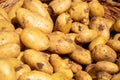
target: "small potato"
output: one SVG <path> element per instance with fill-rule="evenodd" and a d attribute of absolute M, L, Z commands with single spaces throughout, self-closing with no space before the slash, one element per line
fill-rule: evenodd
<path fill-rule="evenodd" d="M 32 70 L 34 71 L 26 72 L 28 73 L 23 73 L 18 80 L 54 80 L 51 75 L 48 74 L 40 71 Z"/>
<path fill-rule="evenodd" d="M 80 46 L 76 46 L 76 48 L 70 55 L 69 53 L 70 58 L 71 58 L 75 61 L 80 64 L 82 64 L 86 65 L 91 64 L 92 60 L 90 51 L 85 49 Z"/>
<path fill-rule="evenodd" d="M 78 33 L 84 30 L 88 29 L 88 26 L 85 25 L 79 22 L 73 22 L 71 26 L 71 31 L 75 33 Z"/>
<path fill-rule="evenodd" d="M 16 80 L 16 74 L 14 69 L 10 63 L 8 63 L 10 62 L 2 59 L 0 59 L 0 80 Z"/>
<path fill-rule="evenodd" d="M 0 31 L 4 30 L 5 31 L 14 31 L 15 29 L 13 25 L 9 22 L 3 19 L 0 19 Z"/>
<path fill-rule="evenodd" d="M 120 19 L 119 19 L 114 23 L 113 27 L 116 32 L 120 32 Z"/>
<path fill-rule="evenodd" d="M 111 74 L 114 74 L 118 72 L 119 70 L 118 65 L 114 63 L 107 61 L 98 61 L 95 65 L 96 70 L 99 71 L 103 71 L 107 72 Z"/>
<path fill-rule="evenodd" d="M 100 44 L 96 45 L 92 51 L 91 56 L 92 54 L 92 59 L 96 61 L 100 61 L 104 60 L 112 62 L 116 62 L 115 61 L 117 57 L 117 53 L 110 47 L 104 44 Z"/>
<path fill-rule="evenodd" d="M 42 31 L 43 32 L 47 34 L 52 32 L 53 28 L 53 24 L 47 19 L 41 16 L 36 13 L 34 13 L 30 11 L 27 9 L 23 8 L 19 8 L 19 10 L 18 8 L 16 12 L 17 18 L 19 22 L 22 26 L 23 28 L 28 27 L 35 27 Z"/>
<path fill-rule="evenodd" d="M 95 17 L 100 16 L 100 17 L 104 16 L 104 11 L 105 13 L 104 8 L 101 4 L 100 4 L 98 0 L 91 0 L 93 1 L 89 2 L 89 5 L 90 17 Z"/>
<path fill-rule="evenodd" d="M 27 64 L 24 64 L 20 65 L 15 68 L 17 79 L 19 79 L 19 77 L 23 74 L 31 71 L 31 69 Z"/>
<path fill-rule="evenodd" d="M 87 72 L 83 71 L 78 71 L 75 75 L 75 80 L 92 80 L 92 78 Z"/>
<path fill-rule="evenodd" d="M 101 44 L 105 44 L 107 42 L 105 38 L 106 37 L 101 36 L 97 36 L 94 40 L 92 40 L 88 47 L 89 47 L 90 52 L 92 50 L 93 50 L 96 45 Z"/>
<path fill-rule="evenodd" d="M 58 54 L 51 54 L 50 58 L 50 62 L 54 69 L 55 73 L 57 72 L 61 72 L 64 73 L 65 77 L 69 80 L 72 79 L 73 75 L 71 68 L 70 70 L 70 66 L 68 62 L 68 61 L 63 60 Z"/>
<path fill-rule="evenodd" d="M 53 73 L 53 68 L 49 62 L 43 54 L 43 52 L 40 52 L 32 49 L 28 49 L 24 51 L 23 58 L 24 62 L 29 65 L 32 69 L 37 69 L 37 70 L 45 72 L 51 74 Z M 45 53 L 44 52 L 44 54 L 45 54 Z"/>
<path fill-rule="evenodd" d="M 71 8 L 69 9 L 69 13 L 74 21 L 81 21 L 83 24 L 88 25 L 89 23 L 89 11 L 88 7 L 89 9 L 88 4 L 87 2 L 74 2 L 71 4 Z"/>
<path fill-rule="evenodd" d="M 66 11 L 70 8 L 71 2 L 71 0 L 52 0 L 49 4 L 50 8 L 51 7 L 55 14 L 60 14 Z"/>
<path fill-rule="evenodd" d="M 72 20 L 69 14 L 67 13 L 64 13 L 60 14 L 57 18 L 57 19 L 55 23 L 54 31 L 57 31 L 58 30 L 64 33 L 69 33 L 70 32 L 71 24 L 72 24 Z"/>
<path fill-rule="evenodd" d="M 18 44 L 14 43 L 6 43 L 8 44 L 4 44 L 0 46 L 0 59 L 3 58 L 14 58 L 18 57 L 18 56 L 20 53 L 20 46 Z"/>
<path fill-rule="evenodd" d="M 20 42 L 19 35 L 16 33 L 12 31 L 0 31 L 0 46 L 7 43 L 15 43 L 20 44 Z"/>
<path fill-rule="evenodd" d="M 27 27 L 29 28 L 24 28 L 20 36 L 20 38 L 23 44 L 28 48 L 34 49 L 37 50 L 43 51 L 47 49 L 48 49 L 49 45 L 50 45 L 47 35 L 42 32 L 38 29 L 37 28 Z"/>
<path fill-rule="evenodd" d="M 82 44 L 91 42 L 91 41 L 97 37 L 98 36 L 98 32 L 96 30 L 86 29 L 82 31 L 78 33 L 78 34 L 75 39 L 76 39 L 77 42 Z"/>
<path fill-rule="evenodd" d="M 10 18 L 8 16 L 7 12 L 4 10 L 6 9 L 0 8 L 0 19 L 3 19 L 9 22 L 10 22 Z"/>
<path fill-rule="evenodd" d="M 52 52 L 54 52 L 60 54 L 68 54 L 72 52 L 75 48 L 75 44 L 74 43 L 71 39 L 67 38 L 65 34 L 59 31 L 54 31 L 56 32 L 53 32 L 48 35 L 50 42 L 50 46 L 48 50 Z M 53 42 L 54 42 L 54 43 L 53 44 Z"/>
<path fill-rule="evenodd" d="M 120 78 L 120 73 L 117 73 L 116 75 L 115 73 L 111 79 L 112 80 L 119 80 Z"/>

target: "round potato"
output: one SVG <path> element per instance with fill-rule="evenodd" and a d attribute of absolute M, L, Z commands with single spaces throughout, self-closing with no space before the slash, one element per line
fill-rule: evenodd
<path fill-rule="evenodd" d="M 42 32 L 38 29 L 37 28 L 27 27 L 29 28 L 24 28 L 20 36 L 22 43 L 28 48 L 29 48 L 42 51 L 48 49 L 49 45 L 50 45 L 47 35 Z"/>

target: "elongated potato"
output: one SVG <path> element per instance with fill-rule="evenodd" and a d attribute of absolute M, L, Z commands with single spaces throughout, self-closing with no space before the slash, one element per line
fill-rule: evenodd
<path fill-rule="evenodd" d="M 72 22 L 72 20 L 69 14 L 67 13 L 64 13 L 60 14 L 57 18 L 57 19 L 55 23 L 54 31 L 58 30 L 64 33 L 69 33 L 70 31 L 71 26 Z"/>
<path fill-rule="evenodd" d="M 50 45 L 47 35 L 42 32 L 38 29 L 37 28 L 27 27 L 29 28 L 24 28 L 20 36 L 22 42 L 26 47 L 37 50 L 41 50 L 42 51 L 48 49 L 49 45 Z"/>
<path fill-rule="evenodd" d="M 16 13 L 17 17 L 17 18 L 19 22 L 22 26 L 22 27 L 26 28 L 24 27 L 35 27 L 42 31 L 42 32 L 47 33 L 51 33 L 53 28 L 53 24 L 47 19 L 41 16 L 36 13 L 34 13 L 24 8 L 19 8 Z"/>
<path fill-rule="evenodd" d="M 54 31 L 56 32 L 51 33 L 48 35 L 50 42 L 50 46 L 48 50 L 52 52 L 54 52 L 60 54 L 68 54 L 72 52 L 75 48 L 74 40 L 73 42 L 71 39 L 67 38 L 65 34 L 59 31 Z M 53 43 L 54 41 L 54 45 Z"/>
<path fill-rule="evenodd" d="M 39 71 L 33 70 L 35 71 L 32 71 L 22 74 L 18 80 L 53 80 L 52 76 L 46 73 Z"/>
<path fill-rule="evenodd" d="M 55 14 L 60 14 L 66 11 L 70 8 L 71 2 L 71 0 L 52 0 L 49 4 L 50 8 L 51 7 Z"/>
<path fill-rule="evenodd" d="M 69 80 L 72 79 L 73 75 L 71 68 L 70 70 L 70 66 L 68 62 L 68 61 L 63 60 L 58 54 L 51 54 L 50 58 L 50 62 L 52 65 L 55 71 L 56 72 L 60 72 L 64 73 L 65 77 Z"/>
<path fill-rule="evenodd" d="M 110 47 L 104 44 L 100 44 L 96 45 L 94 49 L 93 48 L 91 55 L 92 53 L 92 59 L 96 61 L 100 61 L 104 60 L 112 62 L 115 62 L 117 58 L 117 53 Z"/>
<path fill-rule="evenodd" d="M 0 63 L 0 80 L 16 80 L 16 76 L 15 71 L 11 64 L 10 65 L 9 61 L 3 60 L 1 58 Z"/>
<path fill-rule="evenodd" d="M 80 64 L 82 64 L 86 65 L 91 64 L 92 60 L 90 51 L 85 49 L 80 46 L 77 45 L 75 50 L 70 54 L 69 53 L 70 58 L 71 58 L 75 61 Z"/>
<path fill-rule="evenodd" d="M 32 49 L 27 49 L 26 51 L 25 49 L 23 56 L 24 62 L 28 64 L 32 69 L 37 69 L 37 70 L 45 72 L 51 74 L 53 73 L 53 68 L 49 62 L 43 54 L 42 53 L 44 52 L 40 52 Z"/>

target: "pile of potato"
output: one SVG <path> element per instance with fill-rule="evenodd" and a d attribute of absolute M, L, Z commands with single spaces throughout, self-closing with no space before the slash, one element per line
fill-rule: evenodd
<path fill-rule="evenodd" d="M 7 13 L 5 9 L 0 8 L 0 80 L 120 80 L 120 58 L 119 54 L 120 50 L 120 19 L 115 21 L 110 20 L 103 17 L 105 11 L 103 7 L 98 0 L 91 0 L 90 2 L 86 2 L 81 0 L 19 0 Z"/>

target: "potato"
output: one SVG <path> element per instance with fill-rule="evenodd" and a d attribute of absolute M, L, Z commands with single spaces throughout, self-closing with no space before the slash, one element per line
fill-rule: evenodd
<path fill-rule="evenodd" d="M 12 23 L 17 23 L 18 22 L 16 17 L 16 13 L 17 9 L 21 8 L 23 4 L 23 1 L 25 0 L 20 0 L 16 2 L 11 8 L 8 13 L 8 15 Z"/>
<path fill-rule="evenodd" d="M 37 28 L 27 27 L 29 28 L 24 28 L 20 36 L 20 38 L 23 44 L 28 48 L 34 49 L 37 50 L 43 51 L 47 49 L 48 49 L 49 45 L 50 45 L 47 35 L 42 32 L 38 29 Z"/>
<path fill-rule="evenodd" d="M 29 0 L 24 0 L 24 2 L 23 7 L 33 12 L 37 13 L 41 16 L 50 20 L 50 21 L 53 25 L 53 22 L 50 16 L 50 15 L 44 5 L 40 0 L 31 0 L 33 1 Z M 30 7 L 30 5 L 31 5 L 31 6 Z"/>
<path fill-rule="evenodd" d="M 6 9 L 0 8 L 0 19 L 3 19 L 9 22 L 10 22 L 10 18 L 8 16 L 7 12 L 4 10 Z"/>
<path fill-rule="evenodd" d="M 93 0 L 88 3 L 89 5 L 90 17 L 95 17 L 99 16 L 100 17 L 104 16 L 104 12 L 105 13 L 103 5 L 101 5 L 101 2 L 100 4 L 98 0 Z"/>
<path fill-rule="evenodd" d="M 92 78 L 87 72 L 83 71 L 78 71 L 75 75 L 75 79 L 78 80 L 92 80 Z"/>
<path fill-rule="evenodd" d="M 23 74 L 31 71 L 31 69 L 27 64 L 24 64 L 20 65 L 15 68 L 17 79 L 19 79 L 19 77 Z"/>
<path fill-rule="evenodd" d="M 75 50 L 70 54 L 69 53 L 70 58 L 71 58 L 75 61 L 80 64 L 86 65 L 91 64 L 92 60 L 90 51 L 85 49 L 80 46 L 77 45 Z"/>
<path fill-rule="evenodd" d="M 15 29 L 13 25 L 9 22 L 7 20 L 1 19 L 0 20 L 0 31 L 4 30 L 7 31 L 15 31 Z"/>
<path fill-rule="evenodd" d="M 119 19 L 114 23 L 113 28 L 116 32 L 120 32 L 120 19 Z"/>
<path fill-rule="evenodd" d="M 51 7 L 55 14 L 60 14 L 66 11 L 70 8 L 71 2 L 71 0 L 52 0 L 49 4 L 50 8 Z"/>
<path fill-rule="evenodd" d="M 112 76 L 112 75 L 106 72 L 101 71 L 103 72 L 98 72 L 97 75 L 97 80 L 111 80 Z"/>
<path fill-rule="evenodd" d="M 0 59 L 0 80 L 16 80 L 16 76 L 15 71 L 11 64 L 9 63 L 10 62 L 2 59 Z"/>
<path fill-rule="evenodd" d="M 4 44 L 0 46 L 0 59 L 3 58 L 14 58 L 18 57 L 18 56 L 20 53 L 20 46 L 18 44 L 14 43 L 6 43 L 8 44 Z"/>
<path fill-rule="evenodd" d="M 88 25 L 89 23 L 89 11 L 88 7 L 89 9 L 88 4 L 87 2 L 74 2 L 71 4 L 71 8 L 69 9 L 69 13 L 74 21 L 81 21 L 83 24 Z"/>
<path fill-rule="evenodd" d="M 71 26 L 71 31 L 75 33 L 78 33 L 84 30 L 88 29 L 88 26 L 85 25 L 79 22 L 73 22 Z"/>
<path fill-rule="evenodd" d="M 62 74 L 65 74 L 61 72 L 56 72 L 51 75 L 53 79 L 54 80 L 67 80 L 66 76 Z"/>
<path fill-rule="evenodd" d="M 58 30 L 64 33 L 69 33 L 70 31 L 71 26 L 72 22 L 72 20 L 69 14 L 67 13 L 61 13 L 57 18 L 56 22 L 55 23 L 54 31 Z"/>
<path fill-rule="evenodd" d="M 115 62 L 117 57 L 117 53 L 110 47 L 107 45 L 103 44 L 100 44 L 96 45 L 92 51 L 91 56 L 92 54 L 92 59 L 96 61 L 100 61 L 104 60 L 112 62 Z"/>
<path fill-rule="evenodd" d="M 53 77 L 52 79 L 51 75 L 48 74 L 40 71 L 32 70 L 34 71 L 32 71 L 22 74 L 18 80 L 53 80 Z"/>
<path fill-rule="evenodd" d="M 37 70 L 45 72 L 51 74 L 53 73 L 53 68 L 49 62 L 43 54 L 42 53 L 44 52 L 40 52 L 32 49 L 28 49 L 24 51 L 23 58 L 24 62 L 28 64 L 32 69 L 37 69 Z"/>
<path fill-rule="evenodd" d="M 16 16 L 17 14 L 17 18 L 19 22 L 22 26 L 23 28 L 28 27 L 35 27 L 42 31 L 43 32 L 47 34 L 52 32 L 53 28 L 53 24 L 47 19 L 41 16 L 36 13 L 34 13 L 24 8 L 19 8 L 18 10 L 17 8 Z"/>
<path fill-rule="evenodd" d="M 51 54 L 50 58 L 50 62 L 54 69 L 55 73 L 58 72 L 62 72 L 68 80 L 72 79 L 73 75 L 72 70 L 71 71 L 70 66 L 68 62 L 64 60 L 57 54 Z"/>
<path fill-rule="evenodd" d="M 96 45 L 101 44 L 105 44 L 107 42 L 105 38 L 106 37 L 101 36 L 97 36 L 94 40 L 91 41 L 88 47 L 90 51 L 93 50 Z"/>
<path fill-rule="evenodd" d="M 78 34 L 75 39 L 76 39 L 77 42 L 82 44 L 91 42 L 91 41 L 97 37 L 98 36 L 98 32 L 96 30 L 86 29 L 82 31 L 78 33 Z"/>
<path fill-rule="evenodd" d="M 54 31 L 56 32 L 51 33 L 48 35 L 50 42 L 50 46 L 48 50 L 52 52 L 54 52 L 60 54 L 68 54 L 72 52 L 75 48 L 75 47 L 74 43 L 71 39 L 67 38 L 65 34 L 59 31 Z M 53 42 L 54 42 L 54 43 L 53 44 Z"/>
<path fill-rule="evenodd" d="M 7 43 L 15 43 L 20 44 L 20 42 L 19 35 L 16 33 L 12 31 L 0 31 L 0 46 Z"/>
<path fill-rule="evenodd" d="M 119 80 L 120 78 L 120 73 L 117 73 L 116 75 L 115 73 L 111 79 L 112 80 Z"/>
<path fill-rule="evenodd" d="M 96 70 L 99 71 L 103 71 L 107 72 L 111 74 L 114 74 L 118 72 L 119 70 L 118 65 L 114 63 L 107 61 L 98 61 L 95 65 Z"/>

